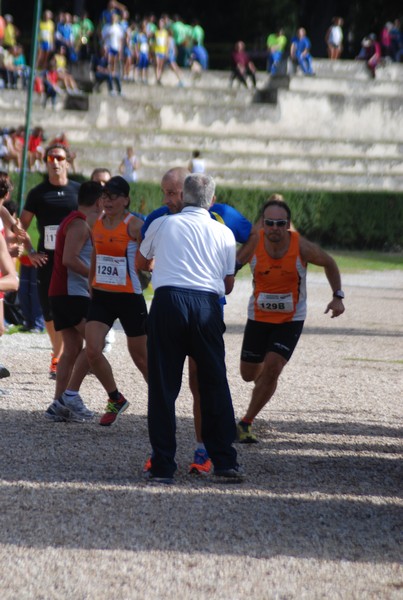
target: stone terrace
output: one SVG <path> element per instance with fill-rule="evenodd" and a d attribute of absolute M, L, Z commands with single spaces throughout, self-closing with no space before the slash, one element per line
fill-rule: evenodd
<path fill-rule="evenodd" d="M 304 77 L 300 74 L 271 80 L 265 72 L 258 72 L 258 92 L 229 85 L 229 72 L 208 71 L 197 82 L 185 71 L 186 87 L 180 89 L 173 73 L 166 71 L 162 86 L 155 86 L 150 70 L 150 86 L 123 82 L 124 97 L 110 97 L 105 88 L 98 94 L 89 94 L 89 111 L 65 110 L 62 98 L 55 110 L 42 108 L 38 96 L 34 102 L 31 125 L 43 125 L 48 138 L 64 130 L 77 153 L 79 170 L 88 175 L 95 166 L 107 166 L 115 173 L 128 145 L 134 145 L 142 161 L 140 176 L 142 180 L 159 181 L 161 174 L 169 167 L 186 165 L 194 148 L 202 150 L 208 170 L 219 184 L 282 189 L 377 190 L 403 191 L 403 65 L 392 64 L 379 69 L 376 80 L 371 80 L 361 62 L 315 60 L 316 77 Z M 0 127 L 15 126 L 23 122 L 26 100 L 21 91 L 0 90 Z"/>

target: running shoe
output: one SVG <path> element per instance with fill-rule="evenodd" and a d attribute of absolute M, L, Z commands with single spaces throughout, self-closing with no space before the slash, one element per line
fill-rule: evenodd
<path fill-rule="evenodd" d="M 237 439 L 239 443 L 251 444 L 252 443 L 258 443 L 258 439 L 252 432 L 252 425 L 243 421 L 239 421 L 237 425 Z"/>
<path fill-rule="evenodd" d="M 146 473 L 150 471 L 151 469 L 151 455 L 146 461 L 143 467 L 143 473 Z"/>
<path fill-rule="evenodd" d="M 80 395 L 78 394 L 75 396 L 67 396 L 64 392 L 59 400 L 59 403 L 66 407 L 70 412 L 70 416 L 69 420 L 75 421 L 77 422 L 88 421 L 92 419 L 95 414 L 87 408 L 84 403 Z"/>
<path fill-rule="evenodd" d="M 235 467 L 227 469 L 214 469 L 214 481 L 221 483 L 240 483 L 244 481 L 245 477 L 243 471 L 237 464 Z"/>
<path fill-rule="evenodd" d="M 121 413 L 125 411 L 129 405 L 129 403 L 121 393 L 118 401 L 108 400 L 105 413 L 101 418 L 99 422 L 100 426 L 110 426 L 114 424 Z"/>
<path fill-rule="evenodd" d="M 0 363 L 0 379 L 5 378 L 10 376 L 10 372 L 9 371 L 4 365 Z"/>
<path fill-rule="evenodd" d="M 172 477 L 165 477 L 157 476 L 153 475 L 151 471 L 147 471 L 145 474 L 145 478 L 147 482 L 152 483 L 162 484 L 166 485 L 170 485 L 174 483 L 174 478 Z"/>
<path fill-rule="evenodd" d="M 69 420 L 70 412 L 65 406 L 60 403 L 59 399 L 56 399 L 50 404 L 44 414 L 45 418 L 50 421 L 57 422 L 64 422 Z"/>
<path fill-rule="evenodd" d="M 56 380 L 56 377 L 57 365 L 59 361 L 59 359 L 52 356 L 49 372 L 49 378 L 53 380 Z"/>
<path fill-rule="evenodd" d="M 199 474 L 203 475 L 207 474 L 211 471 L 212 463 L 210 459 L 206 450 L 204 449 L 196 449 L 194 455 L 194 462 L 190 465 L 189 470 L 189 474 Z"/>

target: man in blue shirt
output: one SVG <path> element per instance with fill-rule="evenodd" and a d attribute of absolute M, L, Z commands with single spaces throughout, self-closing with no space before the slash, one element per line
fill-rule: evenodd
<path fill-rule="evenodd" d="M 299 28 L 297 32 L 297 38 L 294 42 L 295 46 L 295 58 L 298 64 L 305 75 L 314 75 L 312 64 L 312 57 L 310 52 L 311 44 L 309 39 L 306 34 L 306 30 L 303 28 Z"/>

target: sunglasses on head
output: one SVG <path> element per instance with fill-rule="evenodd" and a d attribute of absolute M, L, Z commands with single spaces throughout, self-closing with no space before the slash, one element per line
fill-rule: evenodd
<path fill-rule="evenodd" d="M 286 219 L 281 219 L 277 220 L 271 219 L 264 219 L 264 224 L 269 227 L 273 227 L 275 226 L 280 227 L 284 227 L 288 224 L 288 220 Z"/>
<path fill-rule="evenodd" d="M 61 162 L 62 162 L 66 160 L 66 157 L 58 155 L 48 155 L 47 158 L 47 162 L 52 163 L 56 162 L 54 161 Z"/>

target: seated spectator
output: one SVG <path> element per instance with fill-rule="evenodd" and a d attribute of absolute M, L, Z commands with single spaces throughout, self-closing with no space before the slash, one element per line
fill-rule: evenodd
<path fill-rule="evenodd" d="M 200 78 L 203 71 L 208 69 L 209 61 L 209 57 L 206 49 L 202 44 L 198 44 L 193 46 L 191 50 L 190 57 L 190 67 L 192 74 L 194 78 Z"/>
<path fill-rule="evenodd" d="M 14 65 L 14 61 L 12 52 L 8 49 L 0 46 L 0 78 L 2 82 L 1 88 L 2 87 L 9 89 L 15 89 L 17 80 L 16 71 Z"/>
<path fill-rule="evenodd" d="M 47 100 L 50 99 L 53 108 L 55 108 L 57 96 L 61 94 L 62 90 L 58 84 L 59 78 L 56 65 L 56 61 L 54 57 L 49 60 L 48 68 L 44 71 L 43 76 L 44 91 L 42 103 L 43 108 L 46 108 Z"/>
<path fill-rule="evenodd" d="M 35 127 L 29 137 L 28 144 L 28 164 L 30 172 L 35 170 L 35 168 L 39 171 L 42 164 L 45 152 L 43 144 L 44 140 L 44 132 L 42 127 Z"/>
<path fill-rule="evenodd" d="M 295 61 L 305 75 L 314 75 L 312 64 L 312 57 L 310 52 L 311 44 L 309 39 L 306 34 L 306 30 L 303 28 L 299 28 L 297 32 L 296 38 L 293 38 L 292 50 L 294 54 Z"/>
<path fill-rule="evenodd" d="M 67 63 L 66 46 L 60 46 L 59 50 L 55 53 L 54 58 L 56 62 L 57 71 L 58 75 L 58 79 L 63 85 L 63 86 L 68 93 L 73 93 L 75 94 L 80 93 L 78 86 L 74 78 L 68 70 L 67 67 Z"/>
<path fill-rule="evenodd" d="M 12 128 L 4 131 L 0 139 L 0 157 L 2 162 L 14 167 L 17 172 L 21 169 L 23 144 L 21 144 L 21 139 L 15 128 Z"/>
<path fill-rule="evenodd" d="M 364 60 L 369 71 L 371 75 L 371 77 L 375 78 L 375 72 L 377 67 L 380 63 L 382 59 L 381 45 L 377 40 L 376 34 L 372 33 L 369 36 L 364 38 L 361 43 L 361 49 L 359 53 L 356 58 L 358 60 Z"/>
<path fill-rule="evenodd" d="M 26 65 L 26 61 L 22 45 L 18 44 L 12 48 L 13 63 L 14 67 L 15 78 L 16 80 L 15 84 L 17 87 L 17 80 L 21 78 L 22 89 L 27 89 L 28 81 L 30 73 L 30 68 Z"/>
<path fill-rule="evenodd" d="M 91 69 L 95 79 L 94 91 L 99 92 L 103 82 L 106 82 L 110 96 L 118 94 L 121 95 L 121 85 L 119 75 L 112 75 L 109 63 L 107 50 L 103 45 L 97 54 L 93 55 L 91 62 Z M 112 89 L 115 83 L 116 90 Z"/>
<path fill-rule="evenodd" d="M 236 79 L 246 87 L 248 88 L 247 77 L 250 77 L 254 88 L 256 88 L 256 68 L 254 64 L 250 59 L 249 56 L 245 50 L 245 45 L 243 41 L 238 41 L 235 45 L 234 50 L 231 55 L 232 71 L 230 82 L 231 86 L 234 80 Z"/>
<path fill-rule="evenodd" d="M 266 42 L 267 46 L 268 55 L 267 70 L 271 75 L 276 75 L 278 72 L 279 66 L 283 56 L 287 43 L 287 39 L 284 34 L 284 30 L 280 28 L 277 32 L 269 35 Z"/>

